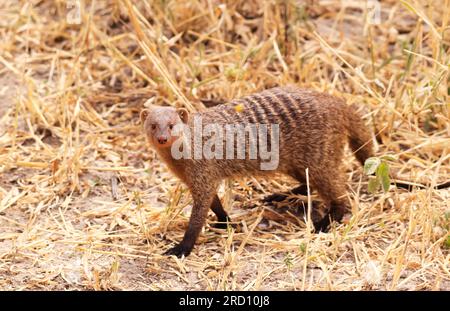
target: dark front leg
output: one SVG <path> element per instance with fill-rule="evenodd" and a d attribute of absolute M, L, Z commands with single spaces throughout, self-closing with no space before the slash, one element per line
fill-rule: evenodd
<path fill-rule="evenodd" d="M 210 207 L 212 211 L 213 211 L 217 218 L 217 223 L 213 225 L 215 228 L 222 229 L 226 229 L 227 227 L 227 223 L 229 223 L 230 219 L 227 213 L 224 209 L 218 196 L 216 194 Z"/>
<path fill-rule="evenodd" d="M 188 256 L 192 250 L 201 230 L 205 223 L 208 211 L 214 198 L 214 193 L 212 190 L 208 191 L 197 191 L 193 192 L 191 188 L 191 190 L 194 202 L 189 222 L 189 224 L 182 241 L 174 247 L 168 250 L 165 254 L 168 255 L 174 255 L 180 257 L 184 255 Z"/>
<path fill-rule="evenodd" d="M 316 174 L 318 175 L 311 174 L 312 180 L 314 180 L 315 187 L 318 191 L 325 204 L 329 206 L 329 211 L 322 220 L 319 221 L 314 224 L 316 232 L 317 231 L 327 232 L 331 223 L 334 222 L 341 222 L 342 219 L 345 213 L 350 210 L 349 203 L 345 194 L 345 179 L 343 174 L 340 171 L 336 171 L 334 176 L 322 175 Z M 320 178 L 316 177 L 320 175 Z"/>

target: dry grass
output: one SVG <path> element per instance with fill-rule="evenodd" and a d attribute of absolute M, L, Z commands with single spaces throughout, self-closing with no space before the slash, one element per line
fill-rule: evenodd
<path fill-rule="evenodd" d="M 381 24 L 371 24 L 364 1 L 229 1 L 219 6 L 212 0 L 170 1 L 82 1 L 81 24 L 69 25 L 66 1 L 28 1 L 2 0 L 0 10 L 0 289 L 39 289 L 242 289 L 334 290 L 387 289 L 450 289 L 450 190 L 434 190 L 432 186 L 450 179 L 449 65 L 450 61 L 450 0 L 423 0 L 381 1 Z M 231 216 L 243 228 L 238 232 L 222 232 L 207 226 L 191 256 L 181 260 L 160 255 L 183 236 L 191 204 L 189 193 L 164 167 L 146 145 L 137 120 L 143 102 L 149 98 L 156 104 L 182 105 L 191 110 L 287 82 L 324 91 L 345 97 L 349 103 L 357 103 L 366 111 L 367 120 L 380 135 L 376 153 L 397 155 L 398 159 L 390 167 L 404 178 L 431 186 L 409 192 L 396 189 L 374 195 L 367 194 L 367 180 L 351 156 L 346 158 L 349 194 L 354 217 L 325 234 L 310 234 L 292 208 L 268 209 L 260 203 L 263 195 L 293 187 L 292 181 L 282 178 L 268 181 L 250 179 L 233 182 L 222 194 Z"/>

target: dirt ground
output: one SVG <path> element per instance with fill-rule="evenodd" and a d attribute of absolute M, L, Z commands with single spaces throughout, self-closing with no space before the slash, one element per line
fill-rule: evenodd
<path fill-rule="evenodd" d="M 62 1 L 1 1 L 0 26 L 0 290 L 450 290 L 450 190 L 433 187 L 450 179 L 449 49 L 450 5 L 442 6 L 441 1 L 380 1 L 380 23 L 371 24 L 366 17 L 367 7 L 355 4 L 344 7 L 341 1 L 269 1 L 263 3 L 239 1 L 216 5 L 216 1 L 132 1 L 122 1 L 83 1 L 79 24 L 67 23 L 68 8 Z M 426 185 L 425 189 L 379 191 L 373 195 L 367 191 L 367 177 L 348 151 L 344 163 L 353 215 L 326 233 L 310 233 L 301 212 L 307 198 L 295 195 L 274 207 L 261 203 L 266 194 L 286 191 L 297 185 L 285 176 L 270 180 L 249 178 L 227 182 L 218 192 L 238 230 L 217 230 L 209 225 L 215 220 L 211 214 L 191 256 L 181 259 L 161 255 L 183 236 L 193 203 L 187 189 L 171 174 L 146 143 L 137 119 L 144 102 L 151 97 L 155 104 L 187 105 L 178 90 L 195 106 L 222 101 L 276 85 L 289 83 L 329 92 L 361 105 L 368 123 L 379 135 L 376 141 L 377 155 L 392 154 L 397 159 L 390 163 L 391 170 L 410 181 Z"/>

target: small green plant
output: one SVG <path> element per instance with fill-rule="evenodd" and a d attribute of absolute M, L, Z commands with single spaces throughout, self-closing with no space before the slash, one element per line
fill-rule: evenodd
<path fill-rule="evenodd" d="M 100 178 L 96 177 L 95 179 L 89 182 L 90 186 L 94 188 L 101 185 L 102 182 Z"/>
<path fill-rule="evenodd" d="M 446 211 L 444 215 L 445 216 L 445 220 L 448 221 L 450 221 L 450 211 Z"/>
<path fill-rule="evenodd" d="M 446 211 L 444 215 L 445 219 L 444 227 L 448 232 L 450 229 L 450 211 Z"/>
<path fill-rule="evenodd" d="M 244 70 L 235 65 L 225 69 L 225 75 L 228 80 L 231 81 L 241 80 L 244 76 Z"/>
<path fill-rule="evenodd" d="M 304 254 L 306 253 L 306 249 L 307 247 L 306 243 L 301 243 L 299 248 L 300 248 L 301 253 Z"/>
<path fill-rule="evenodd" d="M 142 205 L 142 201 L 140 196 L 140 192 L 138 191 L 133 191 L 133 199 L 138 208 L 140 208 Z"/>
<path fill-rule="evenodd" d="M 288 270 L 292 269 L 293 265 L 293 259 L 289 253 L 288 253 L 284 259 L 284 262 Z"/>
<path fill-rule="evenodd" d="M 395 160 L 394 156 L 386 155 L 385 156 L 368 158 L 365 162 L 364 167 L 364 173 L 369 176 L 368 189 L 369 193 L 374 193 L 378 191 L 381 186 L 386 193 L 388 191 L 390 186 L 389 167 L 387 160 Z"/>
<path fill-rule="evenodd" d="M 450 234 L 448 235 L 447 236 L 447 237 L 444 241 L 444 248 L 446 249 L 450 249 Z"/>

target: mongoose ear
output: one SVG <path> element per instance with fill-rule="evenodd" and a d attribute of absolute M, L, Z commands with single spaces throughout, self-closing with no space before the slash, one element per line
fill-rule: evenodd
<path fill-rule="evenodd" d="M 186 123 L 188 122 L 189 116 L 188 111 L 184 108 L 178 108 L 177 111 L 178 114 L 183 123 L 187 124 Z"/>
<path fill-rule="evenodd" d="M 149 110 L 147 109 L 143 109 L 140 113 L 140 119 L 142 124 L 144 123 L 147 118 L 149 114 Z"/>

